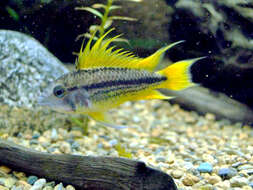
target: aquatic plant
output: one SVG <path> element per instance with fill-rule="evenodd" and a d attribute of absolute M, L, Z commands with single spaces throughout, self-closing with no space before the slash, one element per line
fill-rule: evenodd
<path fill-rule="evenodd" d="M 11 18 L 16 21 L 19 21 L 19 14 L 12 8 L 8 6 L 5 7 L 5 8 Z"/>
<path fill-rule="evenodd" d="M 81 116 L 83 117 L 76 118 L 74 117 L 70 118 L 71 124 L 75 125 L 79 127 L 83 130 L 82 132 L 84 136 L 87 136 L 88 134 L 88 117 L 86 116 Z"/>
<path fill-rule="evenodd" d="M 131 152 L 129 152 L 125 149 L 127 148 L 122 147 L 122 145 L 118 144 L 114 146 L 115 149 L 120 157 L 123 157 L 131 159 L 132 157 L 132 156 Z"/>
<path fill-rule="evenodd" d="M 78 36 L 77 39 L 77 41 L 80 37 L 84 37 L 91 38 L 92 34 L 96 31 L 98 30 L 99 32 L 98 37 L 102 37 L 106 30 L 110 28 L 114 20 L 132 21 L 136 21 L 136 19 L 131 17 L 121 16 L 117 16 L 111 15 L 111 11 L 122 8 L 123 7 L 119 5 L 115 5 L 116 0 L 107 0 L 107 4 L 102 4 L 98 3 L 94 4 L 90 7 L 76 7 L 75 10 L 84 10 L 89 12 L 100 19 L 100 25 L 91 25 L 89 28 L 89 33 L 85 33 Z M 118 38 L 113 41 L 129 42 L 127 41 L 129 40 L 122 38 Z M 128 1 L 137 2 L 141 2 L 141 0 L 126 0 Z M 92 39 L 96 40 L 99 38 L 95 37 Z"/>

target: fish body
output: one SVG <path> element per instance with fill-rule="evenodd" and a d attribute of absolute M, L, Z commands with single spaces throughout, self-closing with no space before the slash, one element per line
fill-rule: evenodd
<path fill-rule="evenodd" d="M 81 48 L 77 63 L 77 71 L 72 72 L 64 75 L 59 78 L 50 85 L 39 100 L 39 104 L 49 106 L 54 109 L 69 112 L 82 113 L 87 115 L 104 125 L 118 128 L 119 126 L 112 123 L 110 118 L 106 113 L 109 109 L 114 108 L 127 101 L 155 99 L 167 99 L 171 98 L 160 93 L 157 89 L 166 88 L 172 90 L 181 90 L 194 85 L 191 80 L 190 68 L 192 64 L 200 58 L 180 61 L 159 71 L 154 71 L 161 58 L 162 54 L 168 49 L 181 42 L 177 42 L 159 50 L 152 55 L 146 58 L 137 58 L 127 51 L 117 50 L 113 51 L 114 47 L 108 48 L 109 45 L 117 36 L 106 41 L 103 40 L 110 31 L 96 41 L 96 43 L 91 47 L 91 43 L 92 39 L 90 39 L 85 48 Z"/>
<path fill-rule="evenodd" d="M 72 108 L 72 111 L 78 112 L 87 113 L 91 111 L 94 112 L 105 111 L 111 108 L 116 107 L 126 101 L 136 100 L 141 99 L 147 99 L 151 98 L 151 94 L 152 90 L 156 89 L 164 80 L 165 82 L 167 78 L 161 75 L 144 70 L 132 69 L 127 68 L 107 67 L 101 67 L 97 68 L 82 70 L 70 73 L 63 76 L 56 81 L 66 88 L 67 94 L 75 91 L 80 90 L 86 91 L 89 96 L 89 100 L 93 106 L 87 107 L 81 107 L 80 109 Z M 158 94 L 158 90 L 152 93 Z M 142 97 L 145 95 L 147 97 Z"/>

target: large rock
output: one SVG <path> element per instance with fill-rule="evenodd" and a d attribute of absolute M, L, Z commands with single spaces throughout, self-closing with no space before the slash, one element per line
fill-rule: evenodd
<path fill-rule="evenodd" d="M 6 104 L 12 106 L 19 106 L 32 107 L 36 102 L 37 97 L 41 93 L 43 86 L 64 73 L 69 71 L 64 67 L 60 61 L 49 52 L 37 41 L 33 38 L 27 35 L 18 32 L 6 30 L 0 30 L 0 104 Z"/>

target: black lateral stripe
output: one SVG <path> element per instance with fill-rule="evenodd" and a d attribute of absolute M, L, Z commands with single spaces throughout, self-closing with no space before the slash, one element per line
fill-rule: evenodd
<path fill-rule="evenodd" d="M 69 91 L 73 91 L 78 89 L 78 87 L 76 86 L 66 89 Z"/>
<path fill-rule="evenodd" d="M 145 78 L 134 79 L 128 80 L 122 80 L 108 81 L 104 82 L 96 83 L 89 85 L 82 86 L 82 88 L 86 88 L 84 89 L 88 90 L 100 88 L 104 88 L 113 86 L 126 85 L 133 85 L 150 84 L 156 83 L 167 80 L 167 78 L 165 77 L 156 78 L 154 77 L 147 77 Z"/>
<path fill-rule="evenodd" d="M 102 95 L 102 98 L 101 99 L 97 99 L 97 101 L 100 101 L 115 97 L 120 97 L 118 96 L 125 95 L 127 93 L 134 93 L 144 89 L 146 88 L 141 87 L 143 88 L 137 89 L 124 89 L 123 91 L 112 93 L 114 94 L 106 94 L 113 91 L 109 90 L 101 91 L 101 92 L 97 94 L 92 96 L 94 99 L 96 95 L 98 95 L 96 96 Z M 119 88 L 114 91 L 120 90 L 120 88 Z M 105 95 L 102 94 L 104 93 Z"/>

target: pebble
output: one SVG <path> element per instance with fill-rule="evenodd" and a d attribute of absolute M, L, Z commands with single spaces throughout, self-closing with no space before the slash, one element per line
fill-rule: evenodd
<path fill-rule="evenodd" d="M 232 166 L 232 167 L 236 168 L 244 164 L 240 162 L 235 162 L 237 163 L 233 163 Z"/>
<path fill-rule="evenodd" d="M 248 179 L 244 177 L 239 176 L 235 176 L 231 178 L 230 181 L 232 187 L 240 187 L 248 185 Z"/>
<path fill-rule="evenodd" d="M 176 170 L 172 171 L 171 175 L 176 179 L 179 179 L 183 176 L 184 172 L 180 170 Z"/>
<path fill-rule="evenodd" d="M 82 132 L 77 130 L 74 130 L 70 132 L 70 135 L 74 138 L 83 138 L 83 136 Z"/>
<path fill-rule="evenodd" d="M 57 141 L 58 137 L 58 134 L 56 129 L 54 128 L 53 127 L 51 134 L 51 139 L 53 142 Z"/>
<path fill-rule="evenodd" d="M 80 148 L 80 144 L 76 141 L 75 141 L 71 144 L 71 148 L 74 149 L 78 150 Z"/>
<path fill-rule="evenodd" d="M 0 186 L 0 190 L 8 190 L 10 189 L 1 185 Z"/>
<path fill-rule="evenodd" d="M 27 180 L 28 184 L 33 185 L 38 179 L 38 177 L 36 176 L 29 176 Z"/>
<path fill-rule="evenodd" d="M 253 181 L 249 183 L 249 186 L 253 188 Z"/>
<path fill-rule="evenodd" d="M 60 144 L 59 149 L 62 153 L 69 154 L 72 152 L 71 149 L 71 145 L 68 143 L 64 141 Z"/>
<path fill-rule="evenodd" d="M 199 178 L 193 175 L 188 174 L 187 176 L 186 174 L 185 178 L 184 176 L 182 181 L 184 185 L 188 186 L 192 186 L 196 183 L 199 182 Z"/>
<path fill-rule="evenodd" d="M 230 188 L 230 184 L 229 180 L 224 180 L 226 181 L 222 181 L 216 184 L 215 183 L 215 187 L 216 187 L 222 190 L 225 189 L 223 190 L 228 190 Z"/>
<path fill-rule="evenodd" d="M 246 164 L 244 165 L 237 166 L 239 167 L 236 169 L 240 170 L 238 171 L 245 170 L 253 169 L 253 165 Z"/>
<path fill-rule="evenodd" d="M 111 147 L 116 146 L 114 145 L 118 144 L 118 140 L 117 139 L 113 139 L 108 142 Z"/>
<path fill-rule="evenodd" d="M 39 143 L 37 139 L 31 139 L 30 141 L 30 145 L 38 145 Z"/>
<path fill-rule="evenodd" d="M 19 172 L 13 171 L 14 176 L 18 178 L 20 180 L 21 179 L 25 179 L 26 178 L 26 174 L 23 172 Z"/>
<path fill-rule="evenodd" d="M 219 168 L 218 175 L 223 179 L 229 179 L 237 174 L 237 170 L 233 168 L 221 168 L 220 170 Z"/>
<path fill-rule="evenodd" d="M 253 189 L 249 186 L 244 186 L 243 185 L 242 190 L 251 190 Z"/>
<path fill-rule="evenodd" d="M 67 185 L 66 188 L 66 190 L 75 190 L 75 188 L 71 185 Z"/>
<path fill-rule="evenodd" d="M 12 171 L 11 170 L 9 167 L 5 166 L 0 166 L 0 172 L 2 172 L 6 174 L 8 174 Z"/>
<path fill-rule="evenodd" d="M 213 185 L 209 184 L 205 184 L 207 185 L 199 186 L 201 187 L 197 189 L 201 190 L 214 190 L 214 189 Z"/>
<path fill-rule="evenodd" d="M 204 173 L 211 173 L 213 169 L 212 165 L 210 163 L 206 162 L 202 163 L 201 163 L 197 169 L 199 172 Z"/>
<path fill-rule="evenodd" d="M 116 130 L 97 126 L 95 122 L 91 121 L 88 135 L 84 136 L 80 130 L 75 126 L 70 126 L 67 131 L 65 125 L 62 129 L 61 127 L 65 122 L 69 124 L 67 116 L 65 121 L 64 116 L 60 115 L 60 119 L 50 114 L 49 118 L 50 122 L 49 128 L 44 130 L 35 130 L 42 133 L 28 131 L 27 133 L 19 132 L 20 136 L 13 136 L 6 134 L 4 138 L 13 141 L 26 147 L 57 154 L 67 153 L 75 155 L 94 156 L 118 156 L 115 146 L 118 143 L 129 150 L 135 160 L 143 160 L 148 165 L 159 169 L 171 175 L 174 179 L 177 185 L 179 190 L 190 190 L 194 189 L 207 190 L 228 190 L 247 189 L 253 187 L 252 165 L 253 159 L 251 154 L 253 151 L 253 142 L 250 135 L 240 135 L 243 134 L 249 134 L 249 129 L 237 128 L 232 123 L 223 128 L 222 122 L 216 121 L 210 116 L 203 117 L 191 112 L 182 111 L 179 106 L 173 106 L 155 101 L 153 103 L 146 102 L 145 104 L 131 103 L 127 111 L 130 114 L 125 114 L 124 109 L 120 108 L 122 117 L 126 118 L 114 122 L 129 124 L 129 126 L 135 125 L 136 128 L 121 130 Z M 55 184 L 55 182 L 44 183 L 39 187 L 35 188 L 35 182 L 40 180 L 36 177 L 32 180 L 32 175 L 27 178 L 18 180 L 10 189 L 17 190 L 25 186 L 28 187 L 25 190 L 31 189 L 33 184 L 33 189 L 47 190 L 62 189 L 73 190 L 75 187 L 67 185 L 65 188 L 62 184 Z M 10 177 L 19 174 L 9 168 L 10 171 L 4 177 L 0 177 L 0 185 L 4 186 L 5 180 Z M 134 125 L 133 116 L 139 114 L 140 121 Z M 157 107 L 156 114 L 152 111 L 155 105 Z M 117 120 L 118 113 L 111 115 Z M 150 142 L 150 137 L 155 137 L 155 141 Z M 4 112 L 0 110 L 0 119 Z M 52 128 L 52 122 L 58 127 Z M 135 105 L 138 105 L 138 112 Z M 44 122 L 46 117 L 42 117 Z M 130 120 L 125 120 L 128 116 Z M 41 125 L 45 126 L 46 122 Z"/>
<path fill-rule="evenodd" d="M 54 190 L 64 190 L 66 188 L 64 188 L 62 183 L 59 184 L 54 187 Z"/>
<path fill-rule="evenodd" d="M 45 186 L 46 182 L 46 179 L 41 178 L 43 179 L 38 179 L 33 185 L 31 189 L 32 190 L 43 190 L 41 189 Z"/>
<path fill-rule="evenodd" d="M 165 162 L 166 160 L 166 158 L 162 156 L 160 156 L 156 158 L 156 162 Z"/>
<path fill-rule="evenodd" d="M 207 179 L 208 183 L 212 184 L 213 185 L 220 182 L 221 181 L 221 177 L 220 177 L 216 175 L 212 176 L 209 176 Z"/>
<path fill-rule="evenodd" d="M 245 173 L 249 175 L 253 175 L 253 169 L 244 169 L 246 170 L 242 170 L 239 172 Z"/>
<path fill-rule="evenodd" d="M 17 180 L 16 179 L 12 177 L 7 177 L 9 178 L 4 179 L 3 183 L 4 182 L 2 185 L 4 185 L 6 187 L 10 188 L 15 184 Z"/>
<path fill-rule="evenodd" d="M 40 135 L 39 133 L 35 133 L 32 137 L 32 139 L 37 139 L 41 136 Z"/>
<path fill-rule="evenodd" d="M 183 167 L 187 170 L 189 170 L 194 169 L 194 165 L 190 162 L 184 162 Z"/>
<path fill-rule="evenodd" d="M 16 184 L 17 186 L 21 186 L 23 190 L 29 190 L 32 186 L 25 181 L 21 180 L 17 181 Z"/>

